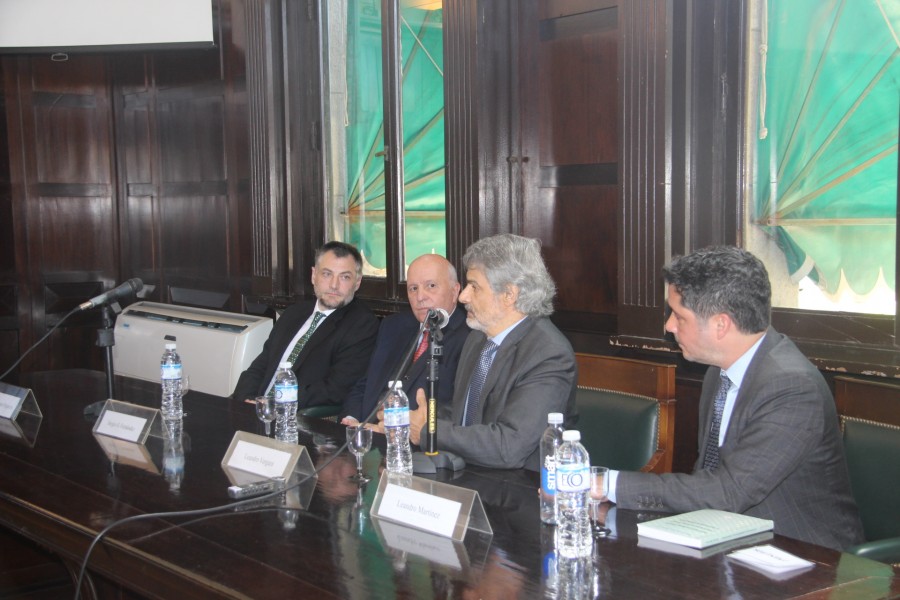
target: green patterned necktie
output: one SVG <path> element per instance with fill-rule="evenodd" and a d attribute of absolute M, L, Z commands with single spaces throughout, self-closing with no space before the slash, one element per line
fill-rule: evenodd
<path fill-rule="evenodd" d="M 316 311 L 311 324 L 306 332 L 301 337 L 296 344 L 288 357 L 288 361 L 293 365 L 305 345 L 310 338 L 320 322 L 325 316 L 322 312 Z"/>

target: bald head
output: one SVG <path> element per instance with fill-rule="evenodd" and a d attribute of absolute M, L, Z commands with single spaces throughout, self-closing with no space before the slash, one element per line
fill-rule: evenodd
<path fill-rule="evenodd" d="M 430 308 L 441 308 L 451 313 L 455 310 L 460 289 L 456 271 L 452 264 L 445 257 L 435 254 L 425 254 L 415 259 L 409 266 L 407 276 L 407 286 L 408 300 L 413 313 L 420 322 L 424 320 Z"/>

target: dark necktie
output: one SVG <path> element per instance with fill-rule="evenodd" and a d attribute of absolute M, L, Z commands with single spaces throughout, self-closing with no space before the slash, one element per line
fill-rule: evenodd
<path fill-rule="evenodd" d="M 477 364 L 470 381 L 463 421 L 463 425 L 473 425 L 486 376 L 492 362 L 492 357 L 498 345 L 487 339 L 482 350 Z"/>
<path fill-rule="evenodd" d="M 426 329 L 423 334 L 420 343 L 417 348 L 414 354 L 413 362 L 417 361 L 422 354 L 426 352 L 428 348 L 429 333 Z"/>
<path fill-rule="evenodd" d="M 320 322 L 325 316 L 323 313 L 316 311 L 313 318 L 312 322 L 306 332 L 301 337 L 296 344 L 288 357 L 288 361 L 293 365 L 303 348 L 310 338 Z"/>
<path fill-rule="evenodd" d="M 706 445 L 703 465 L 703 469 L 714 470 L 719 466 L 719 435 L 725 401 L 729 390 L 731 386 L 731 382 L 723 370 L 720 373 L 720 384 L 715 398 L 713 418 L 711 423 L 710 430 Z"/>

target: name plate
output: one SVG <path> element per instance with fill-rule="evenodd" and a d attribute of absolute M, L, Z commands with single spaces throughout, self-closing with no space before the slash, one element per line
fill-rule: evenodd
<path fill-rule="evenodd" d="M 13 419 L 17 413 L 23 399 L 13 395 L 4 392 L 0 392 L 0 418 L 7 419 Z"/>
<path fill-rule="evenodd" d="M 388 483 L 385 489 L 377 516 L 446 537 L 452 536 L 461 508 L 461 503 L 394 484 Z"/>
<path fill-rule="evenodd" d="M 0 382 L 0 418 L 14 420 L 18 417 L 21 412 L 38 418 L 42 418 L 42 414 L 38 406 L 34 395 L 30 389 L 20 387 Z"/>
<path fill-rule="evenodd" d="M 144 444 L 150 434 L 161 438 L 159 410 L 116 400 L 108 399 L 103 406 L 101 414 L 94 425 L 92 431 L 95 435 L 108 436 L 130 442 Z M 151 430 L 155 425 L 155 431 Z"/>
<path fill-rule="evenodd" d="M 292 457 L 290 452 L 280 450 L 244 441 L 238 441 L 230 458 L 226 466 L 268 478 L 281 477 Z"/>
<path fill-rule="evenodd" d="M 314 480 L 317 476 L 309 455 L 304 446 L 278 441 L 271 438 L 242 431 L 236 431 L 220 465 L 233 485 L 241 485 L 275 477 L 282 477 L 288 482 L 295 471 Z"/>
<path fill-rule="evenodd" d="M 138 442 L 147 423 L 147 419 L 111 410 L 104 410 L 102 415 L 96 428 L 95 433 L 121 439 L 130 442 Z"/>
<path fill-rule="evenodd" d="M 383 519 L 460 541 L 464 538 L 467 530 L 472 529 L 491 536 L 492 530 L 477 491 L 414 476 L 396 474 L 383 471 L 371 510 L 373 517 Z"/>

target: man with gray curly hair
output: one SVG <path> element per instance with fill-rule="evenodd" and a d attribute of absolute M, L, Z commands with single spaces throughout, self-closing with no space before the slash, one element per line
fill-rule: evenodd
<path fill-rule="evenodd" d="M 575 422 L 576 361 L 570 343 L 550 321 L 555 286 L 540 255 L 540 241 L 510 234 L 503 234 L 482 239 L 471 245 L 463 256 L 466 284 L 458 299 L 466 308 L 468 325 L 473 329 L 463 346 L 456 374 L 452 405 L 439 407 L 437 418 L 437 449 L 454 453 L 470 463 L 490 467 L 539 469 L 539 442 L 550 412 L 564 413 L 568 427 Z M 411 412 L 411 442 L 418 444 L 426 416 L 423 408 Z M 420 390 L 419 407 L 425 406 L 424 396 Z"/>

